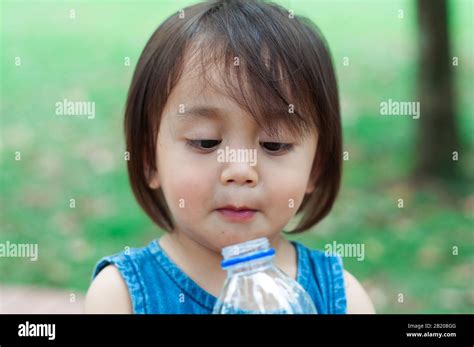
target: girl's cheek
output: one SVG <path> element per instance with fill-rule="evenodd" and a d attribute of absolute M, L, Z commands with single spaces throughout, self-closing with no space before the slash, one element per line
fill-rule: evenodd
<path fill-rule="evenodd" d="M 210 179 L 208 177 L 208 173 L 199 166 L 195 167 L 189 165 L 179 171 L 175 170 L 173 175 L 168 182 L 169 185 L 168 190 L 170 194 L 170 198 L 174 201 L 178 208 L 173 210 L 177 212 L 176 213 L 188 215 L 189 216 L 198 214 L 200 210 L 207 207 L 207 205 L 211 197 L 212 187 L 209 186 Z"/>
<path fill-rule="evenodd" d="M 284 228 L 286 225 L 296 213 L 303 200 L 306 185 L 304 183 L 305 178 L 291 172 L 282 172 L 279 174 L 273 176 L 271 181 L 268 182 L 266 196 L 266 211 L 267 217 L 272 225 L 278 228 Z"/>

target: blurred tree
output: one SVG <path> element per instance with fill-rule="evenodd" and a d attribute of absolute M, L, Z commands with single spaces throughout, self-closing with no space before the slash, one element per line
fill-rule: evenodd
<path fill-rule="evenodd" d="M 418 0 L 417 4 L 418 10 L 418 19 L 420 38 L 420 52 L 418 83 L 418 89 L 420 105 L 420 117 L 417 130 L 418 154 L 414 175 L 417 181 L 429 181 L 433 179 L 450 180 L 456 179 L 459 174 L 458 167 L 454 152 L 460 153 L 460 136 L 457 126 L 456 105 L 453 81 L 453 73 L 452 69 L 457 63 L 456 58 L 451 56 L 448 30 L 449 26 L 446 0 Z"/>

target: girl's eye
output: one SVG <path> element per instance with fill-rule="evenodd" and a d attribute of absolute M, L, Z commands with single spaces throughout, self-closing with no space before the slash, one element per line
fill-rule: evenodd
<path fill-rule="evenodd" d="M 271 153 L 279 153 L 289 151 L 293 148 L 293 145 L 288 143 L 270 142 L 260 142 L 261 146 L 266 150 Z"/>
<path fill-rule="evenodd" d="M 203 140 L 187 140 L 187 144 L 193 147 L 203 150 L 208 150 L 212 149 L 217 146 L 223 141 L 219 140 L 211 140 L 205 139 Z"/>

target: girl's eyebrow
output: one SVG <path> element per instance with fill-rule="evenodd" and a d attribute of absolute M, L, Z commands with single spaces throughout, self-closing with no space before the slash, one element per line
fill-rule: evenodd
<path fill-rule="evenodd" d="M 185 111 L 181 113 L 181 112 L 176 113 L 177 119 L 180 120 L 186 121 L 190 120 L 194 120 L 202 118 L 211 119 L 220 118 L 224 114 L 224 110 L 220 108 L 212 106 L 206 106 L 196 105 L 188 108 L 185 107 Z"/>

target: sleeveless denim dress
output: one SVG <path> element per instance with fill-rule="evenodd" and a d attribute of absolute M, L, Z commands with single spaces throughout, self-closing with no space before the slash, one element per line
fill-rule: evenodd
<path fill-rule="evenodd" d="M 134 248 L 103 258 L 97 263 L 93 272 L 93 279 L 106 265 L 113 265 L 118 268 L 128 288 L 134 313 L 139 314 L 211 314 L 217 298 L 210 294 L 200 287 L 171 260 L 160 246 L 158 240 L 153 240 L 148 246 L 141 248 Z M 297 242 L 291 241 L 297 251 L 297 281 L 310 295 L 319 314 L 346 314 L 346 297 L 344 283 L 342 259 L 336 255 L 326 255 L 323 251 L 312 250 Z"/>

